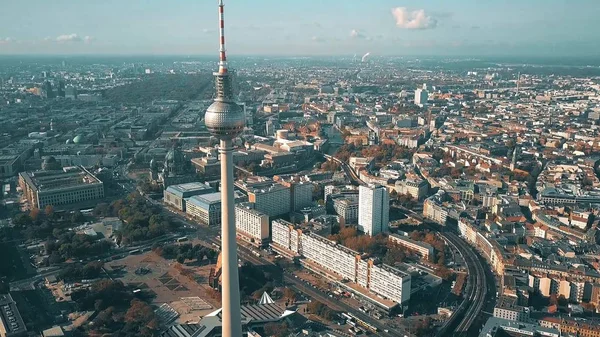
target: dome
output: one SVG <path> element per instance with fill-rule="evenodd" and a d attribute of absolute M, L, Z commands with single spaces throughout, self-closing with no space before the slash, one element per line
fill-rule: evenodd
<path fill-rule="evenodd" d="M 83 141 L 84 137 L 82 135 L 78 135 L 73 138 L 73 143 L 77 144 Z"/>
<path fill-rule="evenodd" d="M 221 139 L 233 139 L 242 132 L 245 125 L 245 116 L 241 107 L 233 102 L 215 101 L 208 108 L 205 115 L 205 125 L 211 134 Z"/>
<path fill-rule="evenodd" d="M 59 170 L 61 169 L 61 165 L 60 164 L 56 159 L 55 157 L 49 156 L 44 159 L 41 166 L 42 170 Z"/>

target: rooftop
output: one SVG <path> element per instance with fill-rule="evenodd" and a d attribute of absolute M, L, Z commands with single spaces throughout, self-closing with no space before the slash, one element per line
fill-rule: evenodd
<path fill-rule="evenodd" d="M 66 167 L 62 170 L 25 172 L 21 172 L 20 175 L 27 183 L 31 188 L 39 192 L 47 192 L 85 185 L 98 184 L 103 183 L 91 173 L 84 168 L 76 166 L 77 167 Z"/>

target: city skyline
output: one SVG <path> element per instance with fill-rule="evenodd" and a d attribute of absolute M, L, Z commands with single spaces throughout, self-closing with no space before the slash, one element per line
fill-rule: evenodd
<path fill-rule="evenodd" d="M 595 20 L 600 10 L 592 1 L 580 1 L 574 6 L 563 1 L 530 1 L 526 3 L 511 1 L 509 6 L 500 2 L 480 4 L 469 0 L 450 4 L 439 1 L 416 3 L 397 1 L 377 1 L 366 3 L 355 1 L 331 1 L 320 3 L 316 1 L 288 2 L 262 0 L 249 3 L 238 0 L 232 0 L 228 14 L 233 23 L 229 29 L 230 55 L 361 55 L 367 52 L 376 55 L 562 55 L 581 56 L 600 53 L 598 38 L 594 33 L 600 26 Z M 0 54 L 105 54 L 208 55 L 216 46 L 211 38 L 216 32 L 214 1 L 191 2 L 186 0 L 174 5 L 161 0 L 144 3 L 111 1 L 97 4 L 63 0 L 51 3 L 35 0 L 26 4 L 14 2 L 5 6 L 6 10 L 0 13 Z M 27 13 L 28 17 L 26 21 L 13 13 Z"/>

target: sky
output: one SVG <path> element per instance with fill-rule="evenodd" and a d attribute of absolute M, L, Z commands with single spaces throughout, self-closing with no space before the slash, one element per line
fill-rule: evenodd
<path fill-rule="evenodd" d="M 373 55 L 428 55 L 583 56 L 600 55 L 600 2 L 596 0 L 425 0 L 417 1 L 387 0 L 225 0 L 227 52 L 231 55 L 360 55 L 369 52 Z M 106 54 L 129 55 L 216 55 L 218 48 L 218 28 L 217 0 L 0 0 L 0 54 Z"/>

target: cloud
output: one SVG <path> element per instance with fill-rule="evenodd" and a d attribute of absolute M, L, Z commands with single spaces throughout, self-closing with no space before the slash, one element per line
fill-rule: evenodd
<path fill-rule="evenodd" d="M 204 28 L 203 30 L 202 28 L 202 32 L 205 34 L 209 34 L 212 33 L 216 31 L 215 29 Z"/>
<path fill-rule="evenodd" d="M 56 39 L 57 42 L 81 42 L 82 40 L 82 38 L 76 34 L 74 33 L 70 34 L 67 34 L 58 36 Z"/>
<path fill-rule="evenodd" d="M 482 28 L 479 26 L 471 26 L 472 31 L 473 30 L 476 30 Z"/>
<path fill-rule="evenodd" d="M 93 42 L 94 40 L 95 42 L 95 38 L 91 36 L 85 36 L 83 39 L 84 43 L 89 44 Z"/>
<path fill-rule="evenodd" d="M 420 9 L 412 11 L 410 11 L 405 7 L 395 7 L 397 8 L 392 8 L 391 12 L 395 20 L 397 27 L 405 29 L 428 29 L 435 28 L 437 24 L 437 20 L 430 16 L 425 13 L 424 9 Z"/>
<path fill-rule="evenodd" d="M 15 43 L 16 41 L 16 40 L 10 37 L 5 37 L 7 38 L 0 38 L 0 45 L 3 44 L 8 44 Z"/>
<path fill-rule="evenodd" d="M 352 29 L 350 33 L 350 37 L 354 39 L 363 39 L 367 38 L 363 33 L 355 29 Z"/>
<path fill-rule="evenodd" d="M 311 39 L 312 41 L 320 43 L 325 42 L 325 39 L 321 37 L 317 36 L 313 36 Z"/>

